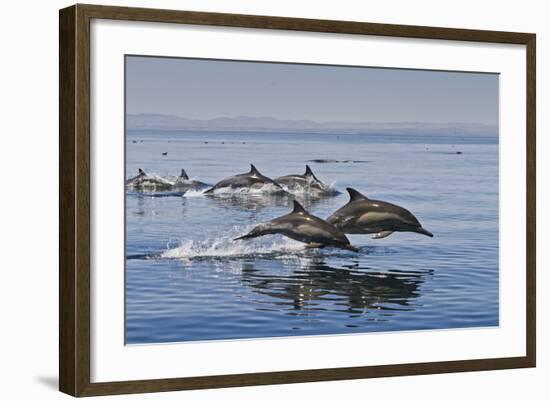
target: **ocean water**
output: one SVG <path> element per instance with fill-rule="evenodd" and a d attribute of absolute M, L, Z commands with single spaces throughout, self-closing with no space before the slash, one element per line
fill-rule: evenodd
<path fill-rule="evenodd" d="M 374 240 L 366 235 L 348 235 L 353 245 L 360 248 L 359 253 L 335 249 L 304 249 L 303 244 L 277 235 L 236 242 L 232 239 L 247 232 L 254 225 L 290 212 L 291 199 L 277 197 L 215 198 L 195 192 L 184 194 L 149 194 L 126 192 L 126 323 L 125 341 L 129 344 L 393 331 L 497 326 L 499 322 L 498 205 L 498 136 L 445 135 L 390 135 L 275 133 L 156 132 L 128 130 L 126 140 L 126 176 L 131 177 L 141 168 L 148 172 L 168 176 L 177 175 L 183 167 L 192 178 L 213 184 L 223 178 L 248 171 L 250 162 L 269 177 L 303 173 L 307 160 L 324 159 L 347 161 L 340 163 L 308 162 L 317 177 L 342 192 L 339 196 L 317 200 L 301 199 L 310 213 L 325 218 L 348 201 L 345 187 L 352 187 L 372 198 L 392 202 L 407 208 L 434 234 L 434 238 L 412 233 L 396 233 L 384 239 Z"/>

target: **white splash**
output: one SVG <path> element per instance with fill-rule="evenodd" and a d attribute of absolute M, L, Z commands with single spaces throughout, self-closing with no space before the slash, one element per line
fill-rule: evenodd
<path fill-rule="evenodd" d="M 206 189 L 197 190 L 193 189 L 186 191 L 183 195 L 183 197 L 200 197 L 204 196 L 204 192 L 209 188 L 204 188 Z"/>
<path fill-rule="evenodd" d="M 178 247 L 169 249 L 163 252 L 160 256 L 162 258 L 177 259 L 189 259 L 207 257 L 240 257 L 270 255 L 291 255 L 304 250 L 304 244 L 284 237 L 274 236 L 235 241 L 232 239 L 249 231 L 240 228 L 239 233 L 206 240 L 193 240 L 189 239 L 181 241 Z"/>
<path fill-rule="evenodd" d="M 226 187 L 216 188 L 213 192 L 213 194 L 223 196 L 253 195 L 272 194 L 278 194 L 282 192 L 282 188 L 278 186 L 270 183 L 249 187 L 242 187 L 238 188 Z"/>
<path fill-rule="evenodd" d="M 288 186 L 282 183 L 281 186 L 289 193 L 295 196 L 304 198 L 312 196 L 314 197 L 317 196 L 319 197 L 324 195 L 337 194 L 338 192 L 335 186 L 337 181 L 335 181 L 330 184 L 326 184 L 322 183 L 322 187 L 319 187 L 313 184 L 313 180 L 309 178 L 309 183 L 305 185 L 294 185 Z"/>

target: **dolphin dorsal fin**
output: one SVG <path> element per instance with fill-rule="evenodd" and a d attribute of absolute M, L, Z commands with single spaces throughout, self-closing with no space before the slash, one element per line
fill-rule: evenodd
<path fill-rule="evenodd" d="M 261 174 L 253 164 L 250 164 L 251 168 L 249 174 L 260 175 L 261 175 Z"/>
<path fill-rule="evenodd" d="M 313 172 L 309 166 L 310 165 L 306 165 L 306 169 L 304 175 L 305 176 L 309 176 L 314 177 L 314 176 Z"/>
<path fill-rule="evenodd" d="M 350 202 L 352 202 L 358 200 L 368 200 L 367 196 L 366 196 L 362 194 L 358 191 L 352 188 L 348 188 L 350 187 L 346 188 L 350 196 Z"/>
<path fill-rule="evenodd" d="M 184 169 L 181 169 L 181 172 L 180 177 L 186 180 L 189 180 L 189 176 L 187 174 Z"/>
<path fill-rule="evenodd" d="M 147 174 L 140 168 L 138 168 L 138 174 L 139 176 L 143 176 Z"/>
<path fill-rule="evenodd" d="M 303 213 L 307 214 L 307 212 L 303 207 L 298 201 L 294 200 L 293 203 L 293 209 L 292 213 Z"/>

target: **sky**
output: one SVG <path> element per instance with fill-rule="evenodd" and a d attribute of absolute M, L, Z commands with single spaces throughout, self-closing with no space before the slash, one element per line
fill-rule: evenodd
<path fill-rule="evenodd" d="M 247 116 L 254 117 L 271 117 L 289 120 L 298 120 L 358 122 L 399 122 L 468 123 L 498 125 L 498 74 L 374 68 L 284 63 L 274 63 L 132 56 L 126 56 L 126 110 L 128 114 L 151 113 L 166 114 L 195 119 Z"/>

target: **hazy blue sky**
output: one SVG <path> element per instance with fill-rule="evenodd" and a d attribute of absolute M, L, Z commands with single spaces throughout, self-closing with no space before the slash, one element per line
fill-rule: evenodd
<path fill-rule="evenodd" d="M 357 122 L 361 121 L 384 122 L 465 122 L 498 125 L 498 75 L 486 74 L 329 66 L 225 61 L 128 56 L 126 60 L 127 113 L 152 113 L 171 114 L 187 118 L 206 119 L 222 117 L 251 116 L 255 117 L 266 116 L 284 119 L 307 119 L 321 122 L 328 121 Z"/>

